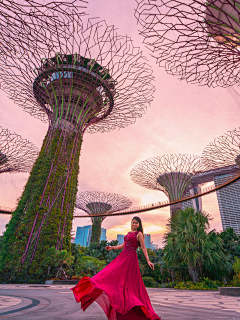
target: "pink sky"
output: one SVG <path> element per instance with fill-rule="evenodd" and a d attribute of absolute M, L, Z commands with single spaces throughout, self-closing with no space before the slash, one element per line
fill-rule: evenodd
<path fill-rule="evenodd" d="M 131 36 L 134 41 L 135 46 L 140 46 L 147 57 L 154 70 L 156 90 L 152 104 L 145 115 L 134 124 L 124 129 L 114 131 L 107 133 L 85 134 L 80 161 L 79 191 L 95 190 L 117 193 L 129 197 L 133 202 L 134 206 L 152 203 L 166 199 L 165 195 L 159 192 L 147 190 L 133 183 L 130 178 L 130 171 L 132 167 L 141 161 L 151 157 L 168 153 L 191 153 L 200 155 L 204 147 L 213 139 L 229 130 L 238 127 L 239 108 L 231 97 L 226 89 L 218 88 L 214 89 L 182 82 L 166 73 L 163 68 L 159 68 L 149 54 L 148 50 L 142 46 L 142 39 L 138 34 L 136 22 L 133 14 L 135 2 L 127 0 L 116 1 L 110 0 L 101 0 L 93 1 L 89 0 L 88 11 L 90 17 L 99 17 L 106 20 L 109 25 L 113 24 L 119 29 L 119 34 Z M 47 129 L 47 125 L 32 117 L 6 97 L 4 93 L 0 92 L 1 101 L 0 110 L 1 126 L 17 133 L 33 142 L 40 148 Z M 27 178 L 27 174 L 5 174 L 0 177 L 0 204 L 4 206 L 13 206 Z M 141 214 L 146 234 L 151 232 L 154 243 L 161 245 L 166 223 L 169 216 L 169 208 L 163 208 L 152 212 Z M 107 217 L 103 223 L 103 227 L 107 229 L 107 239 L 116 239 L 117 233 L 125 234 L 129 231 L 131 216 Z M 212 215 L 213 219 L 211 227 L 221 231 L 221 223 L 216 194 L 203 197 L 203 209 Z M 89 218 L 75 219 L 73 223 L 73 231 L 76 231 L 77 226 L 83 226 L 91 223 Z M 0 215 L 0 234 L 4 231 L 9 216 Z"/>

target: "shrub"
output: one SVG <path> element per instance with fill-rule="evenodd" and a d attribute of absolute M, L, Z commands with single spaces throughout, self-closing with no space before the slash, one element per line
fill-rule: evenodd
<path fill-rule="evenodd" d="M 72 275 L 71 280 L 81 280 L 82 277 L 74 276 L 73 277 Z"/>
<path fill-rule="evenodd" d="M 97 258 L 89 256 L 81 256 L 77 261 L 77 263 L 75 267 L 76 276 L 81 277 L 85 276 L 89 276 L 91 277 L 95 275 L 95 274 L 103 269 L 106 263 L 106 261 L 97 259 Z"/>
<path fill-rule="evenodd" d="M 216 290 L 219 288 L 217 287 L 223 286 L 223 283 L 219 281 L 215 280 L 207 279 L 209 278 L 205 278 L 201 281 L 196 283 L 191 281 L 181 282 L 177 283 L 174 288 L 175 289 L 179 289 L 196 290 Z"/>
<path fill-rule="evenodd" d="M 234 262 L 233 267 L 235 274 L 233 277 L 233 279 L 230 283 L 230 286 L 236 287 L 240 287 L 240 259 L 236 257 L 234 258 L 235 260 L 235 264 Z"/>
<path fill-rule="evenodd" d="M 240 274 L 238 275 L 233 276 L 233 280 L 230 282 L 229 286 L 234 287 L 240 287 Z"/>
<path fill-rule="evenodd" d="M 144 283 L 145 286 L 148 287 L 156 287 L 156 281 L 151 277 L 145 276 L 147 277 L 142 277 L 142 279 Z"/>

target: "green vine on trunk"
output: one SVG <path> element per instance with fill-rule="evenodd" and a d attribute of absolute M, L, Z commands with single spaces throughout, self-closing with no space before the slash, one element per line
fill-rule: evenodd
<path fill-rule="evenodd" d="M 16 210 L 13 213 L 12 218 L 7 226 L 1 241 L 0 266 L 1 278 L 6 280 L 10 277 L 15 280 L 31 275 L 36 278 L 40 277 L 42 272 L 39 268 L 49 247 L 53 246 L 60 250 L 65 249 L 70 251 L 70 246 L 72 222 L 77 190 L 79 167 L 79 159 L 82 141 L 82 138 L 76 137 L 77 133 L 67 133 L 57 128 L 53 133 L 49 130 L 44 141 L 40 154 L 33 167 L 30 176 Z M 27 246 L 28 242 L 34 223 L 35 227 L 32 234 L 27 256 L 23 264 L 21 262 Z"/>

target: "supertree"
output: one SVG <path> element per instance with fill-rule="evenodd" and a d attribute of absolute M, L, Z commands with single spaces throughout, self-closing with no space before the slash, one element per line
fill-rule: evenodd
<path fill-rule="evenodd" d="M 21 199 L 4 235 L 5 247 L 1 250 L 2 254 L 3 266 L 8 269 L 8 265 L 14 264 L 14 270 L 28 268 L 32 273 L 36 273 L 49 246 L 54 246 L 58 249 L 65 248 L 70 249 L 70 236 L 77 189 L 77 179 L 79 171 L 79 159 L 83 134 L 87 132 L 104 132 L 118 128 L 122 128 L 134 122 L 137 117 L 141 117 L 150 103 L 154 89 L 152 82 L 152 70 L 148 65 L 139 48 L 134 47 L 131 39 L 126 36 L 119 36 L 113 26 L 107 26 L 105 21 L 93 20 L 89 19 L 84 26 L 78 16 L 73 21 L 71 28 L 72 33 L 71 38 L 63 33 L 53 35 L 58 37 L 59 46 L 49 47 L 48 53 L 43 60 L 40 55 L 37 60 L 37 51 L 32 59 L 30 54 L 27 60 L 14 60 L 12 64 L 2 78 L 2 87 L 14 101 L 32 115 L 41 120 L 49 123 L 49 128 L 40 153 L 24 191 Z M 12 249 L 11 255 L 6 252 L 10 245 Z M 3 73 L 6 68 L 4 63 L 0 68 Z"/>
<path fill-rule="evenodd" d="M 0 174 L 10 172 L 8 173 L 15 172 L 30 172 L 34 162 L 37 158 L 39 151 L 35 145 L 27 140 L 22 138 L 21 136 L 15 133 L 11 133 L 8 129 L 3 129 L 0 125 Z"/>
<path fill-rule="evenodd" d="M 217 168 L 229 166 L 240 166 L 240 129 L 235 129 L 227 132 L 223 135 L 214 139 L 214 141 L 209 143 L 204 149 L 202 153 L 202 162 L 209 166 L 209 167 L 213 167 Z"/>
<path fill-rule="evenodd" d="M 188 191 L 198 185 L 206 182 L 206 176 L 204 172 L 206 168 L 203 165 L 199 156 L 188 154 L 169 154 L 166 155 L 150 158 L 139 163 L 130 172 L 131 179 L 136 183 L 146 188 L 161 191 L 165 193 L 170 201 L 173 202 L 182 199 Z M 181 203 L 171 205 L 171 215 L 176 214 L 177 210 L 181 209 Z"/>
<path fill-rule="evenodd" d="M 40 48 L 42 42 L 46 42 L 46 39 L 49 38 L 49 43 L 54 43 L 55 39 L 52 35 L 57 26 L 60 33 L 62 28 L 69 24 L 69 19 L 71 19 L 74 14 L 83 15 L 82 9 L 86 7 L 87 1 L 82 0 L 64 1 L 44 1 L 44 2 L 36 0 L 23 0 L 20 2 L 8 0 L 5 0 L 0 2 L 0 24 L 1 28 L 0 41 L 1 44 L 0 49 L 1 53 L 0 58 L 13 55 L 15 56 L 21 57 L 24 51 L 30 52 L 34 55 L 36 47 Z M 18 46 L 20 42 L 22 46 Z"/>
<path fill-rule="evenodd" d="M 77 196 L 76 207 L 84 211 L 90 215 L 97 215 L 101 214 L 112 213 L 129 208 L 133 203 L 127 198 L 123 196 L 113 193 L 102 192 L 94 191 L 86 191 L 84 192 L 80 192 Z M 101 227 L 102 221 L 107 217 L 100 217 L 102 216 L 95 217 L 91 216 L 92 224 L 91 243 L 100 242 L 101 231 Z"/>
<path fill-rule="evenodd" d="M 211 0 L 207 1 L 201 0 L 136 0 L 138 4 L 135 15 L 142 27 L 141 34 L 143 35 L 145 44 L 151 51 L 151 55 L 156 58 L 159 65 L 165 67 L 168 73 L 179 77 L 193 83 L 199 83 L 203 85 L 228 87 L 239 83 L 239 69 L 240 19 L 240 5 L 238 1 L 224 0 Z"/>

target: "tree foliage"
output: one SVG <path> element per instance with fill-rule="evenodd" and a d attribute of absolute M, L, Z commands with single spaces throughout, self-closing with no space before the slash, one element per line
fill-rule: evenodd
<path fill-rule="evenodd" d="M 165 259 L 167 263 L 173 266 L 177 266 L 181 262 L 186 263 L 190 277 L 192 278 L 194 282 L 199 282 L 199 272 L 202 273 L 203 269 L 203 264 L 208 267 L 213 266 L 217 266 L 220 262 L 225 265 L 226 259 L 223 249 L 223 243 L 221 237 L 213 231 L 208 232 L 209 230 L 209 224 L 210 216 L 206 213 L 199 211 L 195 212 L 193 208 L 187 208 L 184 210 L 179 212 L 169 221 L 168 232 L 165 237 Z"/>

